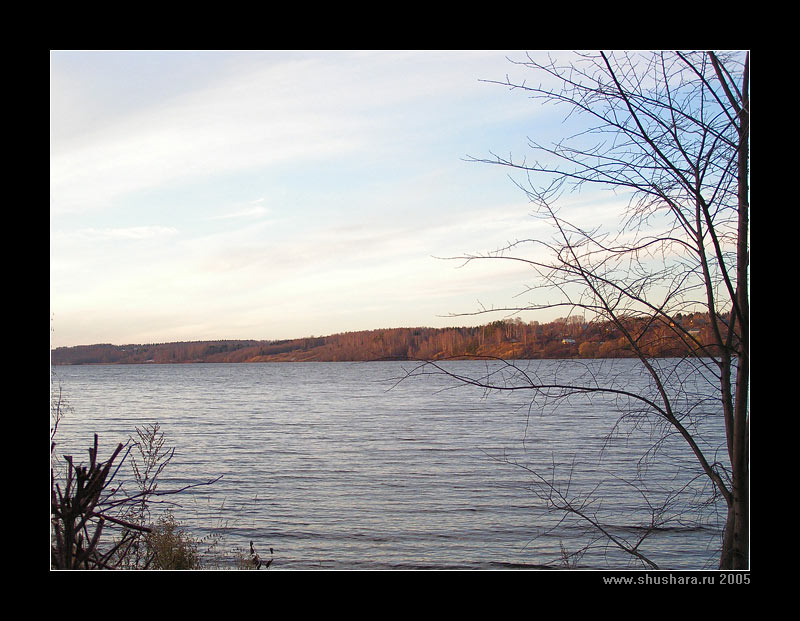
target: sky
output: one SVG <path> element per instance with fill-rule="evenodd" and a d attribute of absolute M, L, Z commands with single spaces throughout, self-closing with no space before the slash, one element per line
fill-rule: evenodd
<path fill-rule="evenodd" d="M 538 234 L 527 199 L 501 167 L 468 161 L 491 153 L 524 155 L 529 136 L 543 142 L 557 139 L 561 117 L 531 101 L 524 93 L 482 81 L 532 77 L 509 60 L 524 60 L 525 51 L 50 51 L 50 325 L 52 347 L 102 343 L 120 344 L 223 339 L 284 339 L 395 327 L 475 325 L 503 317 L 456 315 L 528 301 L 516 298 L 527 282 L 523 267 L 505 262 L 475 262 L 465 266 L 446 257 L 493 251 L 513 240 Z M 530 314 L 521 319 L 547 321 L 555 317 Z"/>

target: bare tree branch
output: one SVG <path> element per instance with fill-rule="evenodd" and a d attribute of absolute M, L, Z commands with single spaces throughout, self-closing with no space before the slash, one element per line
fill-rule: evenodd
<path fill-rule="evenodd" d="M 458 314 L 515 313 L 562 307 L 585 312 L 616 327 L 651 378 L 653 395 L 617 387 L 540 382 L 518 373 L 519 384 L 497 384 L 493 377 L 473 378 L 458 376 L 438 365 L 432 368 L 483 390 L 530 390 L 534 398 L 548 400 L 581 393 L 623 397 L 662 421 L 664 437 L 677 433 L 712 486 L 711 497 L 722 497 L 729 511 L 719 566 L 733 569 L 749 565 L 749 289 L 748 285 L 749 159 L 749 54 L 706 52 L 602 53 L 577 55 L 574 61 L 561 65 L 551 58 L 540 62 L 529 56 L 517 66 L 532 70 L 553 86 L 532 86 L 525 82 L 493 81 L 544 103 L 567 107 L 565 122 L 589 122 L 549 147 L 529 138 L 536 159 L 505 157 L 467 159 L 509 168 L 514 183 L 527 194 L 536 217 L 552 225 L 553 237 L 519 240 L 495 252 L 454 257 L 466 264 L 478 260 L 514 261 L 528 267 L 535 284 L 526 286 L 522 294 L 535 298 L 529 303 Z M 672 379 L 648 356 L 647 338 L 654 326 L 662 326 L 684 341 L 700 367 L 712 370 L 718 384 L 716 401 L 726 426 L 727 456 L 707 455 L 693 428 L 683 423 L 698 405 L 667 387 Z M 585 227 L 565 216 L 555 207 L 568 191 L 575 192 L 590 188 L 607 189 L 628 201 L 619 228 L 605 232 L 600 226 Z M 583 519 L 614 544 L 649 565 L 638 541 L 629 545 L 618 540 L 583 505 L 546 486 L 548 502 Z M 713 339 L 702 341 L 673 319 L 677 312 L 705 310 Z"/>

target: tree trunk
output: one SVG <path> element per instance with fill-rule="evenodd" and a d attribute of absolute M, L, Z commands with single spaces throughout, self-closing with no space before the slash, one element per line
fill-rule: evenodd
<path fill-rule="evenodd" d="M 738 348 L 738 363 L 735 392 L 731 455 L 732 481 L 732 500 L 729 507 L 720 565 L 720 569 L 749 569 L 749 359 L 749 286 L 748 282 L 749 260 L 748 246 L 749 208 L 749 53 L 745 62 L 742 83 L 740 105 L 736 106 L 739 118 L 738 170 L 738 217 L 736 309 L 739 319 L 740 342 Z"/>

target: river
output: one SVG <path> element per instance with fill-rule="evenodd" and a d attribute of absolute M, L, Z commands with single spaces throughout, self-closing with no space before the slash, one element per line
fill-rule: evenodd
<path fill-rule="evenodd" d="M 382 570 L 387 569 L 502 569 L 572 565 L 580 569 L 639 568 L 630 555 L 621 553 L 582 518 L 566 518 L 542 499 L 548 482 L 575 503 L 590 501 L 583 510 L 632 542 L 654 518 L 642 492 L 666 502 L 657 527 L 640 548 L 663 569 L 714 569 L 724 513 L 719 503 L 704 504 L 709 491 L 682 439 L 665 434 L 655 419 L 618 396 L 575 395 L 533 403 L 531 390 L 486 391 L 412 362 L 310 363 L 54 366 L 55 381 L 69 406 L 58 428 L 56 453 L 84 461 L 94 433 L 99 434 L 101 459 L 135 433 L 135 428 L 158 423 L 175 454 L 161 480 L 161 490 L 224 476 L 213 485 L 197 487 L 172 498 L 171 512 L 199 538 L 217 533 L 226 549 L 246 550 L 251 540 L 263 558 L 273 557 L 272 569 Z M 665 361 L 676 394 L 688 395 L 681 409 L 707 450 L 723 457 L 724 436 L 711 376 L 692 365 Z M 612 383 L 627 390 L 647 388 L 639 363 L 632 360 L 600 361 L 518 361 L 529 377 Z M 490 376 L 508 387 L 519 380 L 502 374 L 513 369 L 496 362 L 462 361 L 444 364 L 447 371 L 473 377 Z"/>

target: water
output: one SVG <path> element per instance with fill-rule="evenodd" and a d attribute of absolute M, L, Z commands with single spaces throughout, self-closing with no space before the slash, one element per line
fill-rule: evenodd
<path fill-rule="evenodd" d="M 655 446 L 660 431 L 639 415 L 614 426 L 631 406 L 617 398 L 548 398 L 544 409 L 532 405 L 530 391 L 483 391 L 432 371 L 396 382 L 416 367 L 412 362 L 154 365 L 55 367 L 55 374 L 70 408 L 57 433 L 58 451 L 84 461 L 94 432 L 99 434 L 101 459 L 143 426 L 158 423 L 176 454 L 162 478 L 161 490 L 224 476 L 220 481 L 171 497 L 173 513 L 199 537 L 221 532 L 226 546 L 247 549 L 251 540 L 263 557 L 273 547 L 275 569 L 496 569 L 560 565 L 562 552 L 588 551 L 570 560 L 582 568 L 636 568 L 629 555 L 618 553 L 579 519 L 562 520 L 564 513 L 549 511 L 536 484 L 536 474 L 577 498 L 594 498 L 585 513 L 610 523 L 616 534 L 631 538 L 645 531 L 627 528 L 652 519 L 637 488 L 672 490 L 689 487 L 668 506 L 669 519 L 641 548 L 664 569 L 702 569 L 715 567 L 722 507 L 715 503 L 697 514 L 697 495 L 707 491 L 691 456 L 677 437 Z M 589 372 L 628 386 L 643 386 L 636 361 L 557 361 L 519 362 L 530 374 L 572 380 Z M 724 446 L 724 437 L 715 403 L 692 399 L 695 409 L 684 408 L 709 451 Z M 496 363 L 465 361 L 446 364 L 447 371 L 475 376 L 487 373 L 508 384 L 519 380 L 499 374 L 509 369 Z M 704 375 L 682 368 L 677 385 L 694 393 L 713 395 Z"/>

